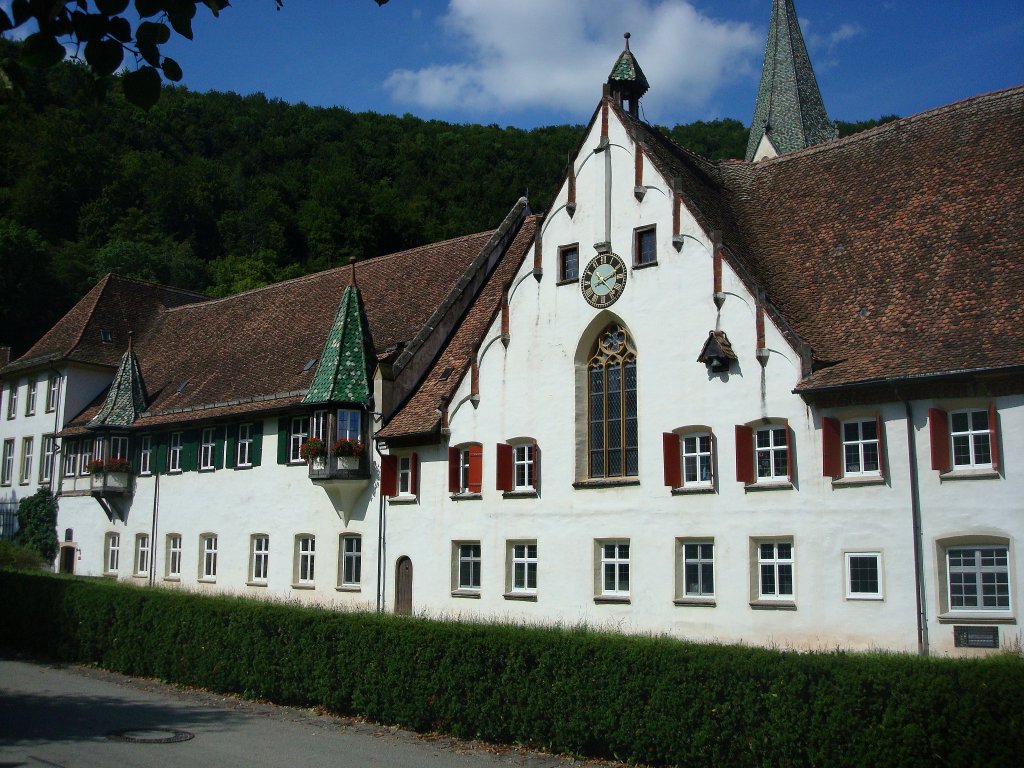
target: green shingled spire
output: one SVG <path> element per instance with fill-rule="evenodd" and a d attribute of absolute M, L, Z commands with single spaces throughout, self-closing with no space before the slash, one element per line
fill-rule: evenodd
<path fill-rule="evenodd" d="M 97 414 L 86 426 L 93 428 L 100 427 L 129 427 L 146 408 L 146 399 L 137 360 L 132 347 L 131 336 L 129 336 L 129 346 L 122 358 L 104 402 Z"/>
<path fill-rule="evenodd" d="M 363 403 L 369 399 L 372 393 L 370 365 L 375 359 L 360 292 L 353 278 L 352 284 L 346 288 L 338 308 L 333 325 L 326 341 L 314 379 L 303 402 L 309 404 L 332 402 Z"/>
<path fill-rule="evenodd" d="M 765 132 L 779 155 L 834 139 L 838 136 L 837 129 L 829 120 L 806 48 L 792 0 L 774 0 L 759 90 L 745 158 L 752 161 Z"/>

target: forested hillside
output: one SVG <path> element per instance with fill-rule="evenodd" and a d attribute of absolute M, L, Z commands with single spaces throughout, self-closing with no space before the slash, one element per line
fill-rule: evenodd
<path fill-rule="evenodd" d="M 127 104 L 116 89 L 99 100 L 93 94 L 104 86 L 82 67 L 66 64 L 32 74 L 25 92 L 0 101 L 0 253 L 0 342 L 18 356 L 104 274 L 111 271 L 221 296 L 344 263 L 496 226 L 518 197 L 527 194 L 535 211 L 546 209 L 563 175 L 567 156 L 581 138 L 583 126 L 555 126 L 527 131 L 496 126 L 466 125 L 290 104 L 265 98 L 167 88 L 149 113 Z M 747 130 L 736 120 L 723 120 L 675 127 L 667 133 L 686 146 L 712 159 L 742 156 Z"/>

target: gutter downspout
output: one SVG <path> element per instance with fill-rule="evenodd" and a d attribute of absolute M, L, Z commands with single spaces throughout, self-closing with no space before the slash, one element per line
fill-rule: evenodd
<path fill-rule="evenodd" d="M 916 615 L 918 650 L 920 656 L 929 656 L 929 646 L 926 599 L 926 590 L 923 557 L 923 542 L 918 465 L 916 450 L 916 439 L 913 424 L 913 410 L 911 402 L 903 398 L 898 389 L 894 388 L 897 398 L 904 403 L 906 417 L 909 460 L 909 471 L 913 532 L 915 579 L 915 590 L 917 610 Z"/>
<path fill-rule="evenodd" d="M 150 547 L 149 580 L 149 586 L 155 585 L 155 579 L 157 556 L 157 537 L 159 506 L 159 501 L 160 487 L 159 489 L 160 476 L 158 471 L 154 478 L 154 493 L 152 517 Z"/>
<path fill-rule="evenodd" d="M 377 560 L 377 582 L 376 609 L 377 613 L 382 613 L 384 608 L 384 594 L 385 584 L 383 568 L 384 555 L 386 537 L 385 533 L 386 519 L 384 494 L 380 493 L 379 498 L 378 531 Z M 380 460 L 379 465 L 382 466 L 383 460 L 379 444 L 375 439 L 374 448 Z"/>

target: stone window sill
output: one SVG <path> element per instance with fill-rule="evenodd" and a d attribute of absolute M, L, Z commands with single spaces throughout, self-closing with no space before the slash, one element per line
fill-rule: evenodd
<path fill-rule="evenodd" d="M 678 598 L 673 601 L 674 605 L 684 607 L 682 606 L 697 607 L 716 607 L 716 602 L 715 598 L 706 598 L 688 597 L 686 598 Z"/>
<path fill-rule="evenodd" d="M 672 488 L 671 493 L 674 496 L 709 494 L 716 494 L 716 489 L 712 486 L 682 486 L 678 487 Z"/>
<path fill-rule="evenodd" d="M 762 599 L 749 602 L 750 607 L 755 610 L 784 610 L 795 611 L 797 607 L 795 602 L 791 600 L 775 600 Z"/>
<path fill-rule="evenodd" d="M 451 592 L 451 597 L 461 598 L 480 599 L 481 595 L 479 590 L 467 589 L 456 589 Z"/>
<path fill-rule="evenodd" d="M 357 585 L 341 585 L 334 588 L 339 592 L 353 593 L 357 593 L 361 592 L 361 587 Z"/>
<path fill-rule="evenodd" d="M 942 613 L 938 615 L 938 622 L 941 624 L 975 624 L 996 625 L 1000 624 L 1015 625 L 1017 622 L 1015 616 L 1003 613 L 991 612 L 996 615 L 987 614 L 978 611 L 950 612 Z"/>
<path fill-rule="evenodd" d="M 851 476 L 832 479 L 832 487 L 837 488 L 856 487 L 886 485 L 885 478 L 880 475 L 874 476 Z"/>
<path fill-rule="evenodd" d="M 416 504 L 418 500 L 415 495 L 402 495 L 389 498 L 389 505 L 411 505 Z"/>
<path fill-rule="evenodd" d="M 268 585 L 268 583 L 264 581 L 259 582 L 253 581 L 246 581 L 246 585 L 250 587 L 261 587 L 266 588 Z"/>
<path fill-rule="evenodd" d="M 180 577 L 163 577 L 162 581 L 166 582 L 173 583 L 180 583 Z"/>
<path fill-rule="evenodd" d="M 536 489 L 522 489 L 520 490 L 506 491 L 502 494 L 504 498 L 508 499 L 527 498 L 538 498 L 539 495 Z"/>
<path fill-rule="evenodd" d="M 537 602 L 537 597 L 536 593 L 513 592 L 503 593 L 504 600 Z"/>
<path fill-rule="evenodd" d="M 790 481 L 768 481 L 764 482 L 744 485 L 745 492 L 779 491 L 784 490 L 793 490 L 794 486 Z"/>
<path fill-rule="evenodd" d="M 652 261 L 640 264 L 632 264 L 632 270 L 634 271 L 658 266 L 658 260 L 654 260 Z"/>
<path fill-rule="evenodd" d="M 451 500 L 455 501 L 482 500 L 482 493 L 457 493 L 450 496 Z"/>
<path fill-rule="evenodd" d="M 303 584 L 293 583 L 291 586 L 292 589 L 299 590 L 314 590 L 316 585 L 312 584 Z"/>
<path fill-rule="evenodd" d="M 573 482 L 574 489 L 593 489 L 619 487 L 634 486 L 639 486 L 640 482 L 638 478 L 599 478 Z"/>
<path fill-rule="evenodd" d="M 594 598 L 594 603 L 599 604 L 630 604 L 632 599 L 627 595 L 596 595 Z"/>
<path fill-rule="evenodd" d="M 1000 475 L 998 471 L 988 468 L 980 469 L 955 469 L 944 473 L 940 473 L 939 478 L 941 482 L 951 481 L 970 480 L 999 479 Z"/>
<path fill-rule="evenodd" d="M 556 286 L 573 285 L 578 283 L 578 278 L 574 277 L 575 278 L 568 278 L 559 280 L 556 282 Z"/>

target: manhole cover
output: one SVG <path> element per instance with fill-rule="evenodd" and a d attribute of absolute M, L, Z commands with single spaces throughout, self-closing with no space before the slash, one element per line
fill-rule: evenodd
<path fill-rule="evenodd" d="M 194 733 L 173 729 L 129 729 L 109 733 L 106 737 L 112 740 L 131 743 L 158 744 L 184 742 L 194 738 Z"/>

